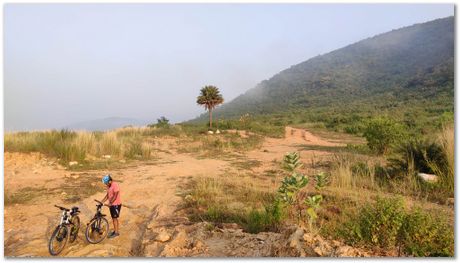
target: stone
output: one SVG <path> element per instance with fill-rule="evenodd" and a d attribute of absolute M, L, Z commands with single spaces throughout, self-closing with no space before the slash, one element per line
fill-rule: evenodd
<path fill-rule="evenodd" d="M 165 242 L 169 240 L 170 240 L 171 236 L 166 232 L 161 232 L 156 236 L 155 240 L 161 242 Z"/>
<path fill-rule="evenodd" d="M 438 177 L 437 176 L 433 174 L 419 173 L 418 172 L 418 176 L 422 179 L 427 182 L 431 182 L 433 183 L 438 181 Z"/>
<path fill-rule="evenodd" d="M 208 131 L 208 134 L 214 134 L 214 132 L 212 131 Z"/>
<path fill-rule="evenodd" d="M 450 205 L 452 205 L 453 206 L 455 202 L 455 199 L 453 198 L 448 198 L 447 200 L 447 204 Z"/>
<path fill-rule="evenodd" d="M 106 159 L 110 159 L 111 157 L 111 155 L 103 155 L 102 158 Z"/>
<path fill-rule="evenodd" d="M 215 134 L 220 134 L 221 133 L 220 130 L 216 130 Z"/>
<path fill-rule="evenodd" d="M 72 161 L 68 163 L 70 167 L 71 166 L 78 165 L 78 162 L 76 161 Z"/>

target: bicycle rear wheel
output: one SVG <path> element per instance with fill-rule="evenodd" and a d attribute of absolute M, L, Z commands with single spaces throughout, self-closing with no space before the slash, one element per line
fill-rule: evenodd
<path fill-rule="evenodd" d="M 78 216 L 73 216 L 71 220 L 72 226 L 71 224 L 70 231 L 70 235 L 69 239 L 70 243 L 73 243 L 76 239 L 77 238 L 80 227 L 80 220 Z"/>
<path fill-rule="evenodd" d="M 52 234 L 48 244 L 49 252 L 53 256 L 57 255 L 62 252 L 69 238 L 69 231 L 67 226 L 60 225 L 56 227 L 56 228 Z"/>
<path fill-rule="evenodd" d="M 100 218 L 93 218 L 87 226 L 85 234 L 87 241 L 92 244 L 95 244 L 99 243 L 105 239 L 108 233 L 109 229 L 109 225 L 108 220 L 102 217 Z"/>

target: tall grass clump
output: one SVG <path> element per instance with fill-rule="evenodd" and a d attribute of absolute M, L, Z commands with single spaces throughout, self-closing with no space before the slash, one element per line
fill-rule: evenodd
<path fill-rule="evenodd" d="M 377 179 L 375 175 L 376 174 L 375 169 L 377 165 L 372 163 L 368 161 L 360 161 L 355 159 L 352 155 L 348 154 L 344 154 L 340 155 L 335 155 L 330 178 L 332 187 L 351 190 L 367 189 L 374 190 L 378 190 L 379 184 Z"/>
<path fill-rule="evenodd" d="M 449 126 L 444 126 L 441 132 L 438 136 L 438 140 L 440 145 L 441 145 L 442 151 L 445 157 L 445 163 L 438 163 L 428 160 L 429 165 L 431 168 L 439 178 L 439 182 L 443 190 L 447 192 L 448 195 L 453 196 L 454 194 L 455 172 L 455 161 L 454 156 L 455 148 L 454 133 L 454 129 L 453 125 L 447 125 Z"/>
<path fill-rule="evenodd" d="M 86 132 L 84 131 L 76 132 L 65 130 L 55 131 L 29 132 L 9 133 L 5 134 L 5 151 L 10 152 L 39 152 L 52 157 L 58 158 L 62 164 L 67 164 L 72 161 L 77 161 L 80 163 L 86 163 L 90 160 L 89 156 L 94 157 L 110 156 L 113 159 L 121 158 L 145 160 L 152 158 L 152 148 L 145 139 L 144 133 L 147 128 L 140 128 L 129 127 L 105 132 Z"/>
<path fill-rule="evenodd" d="M 107 155 L 116 156 L 120 156 L 122 152 L 122 146 L 120 142 L 117 138 L 117 136 L 116 132 L 110 131 L 112 132 L 108 132 L 104 133 L 100 141 L 98 147 L 97 156 Z"/>
<path fill-rule="evenodd" d="M 437 199 L 444 199 L 447 197 L 453 197 L 454 189 L 454 130 L 453 126 L 444 126 L 437 138 L 419 139 L 411 140 L 400 144 L 395 150 L 395 155 L 388 159 L 389 163 L 387 171 L 394 189 L 398 191 L 405 187 L 408 194 L 422 195 Z M 420 173 L 436 174 L 438 178 L 438 182 L 425 182 L 417 175 Z"/>
<path fill-rule="evenodd" d="M 16 152 L 39 152 L 58 158 L 63 162 L 78 160 L 84 160 L 86 152 L 72 143 L 77 136 L 77 133 L 69 130 L 51 130 L 53 131 L 37 132 L 26 132 L 6 134 L 5 137 L 5 151 Z"/>

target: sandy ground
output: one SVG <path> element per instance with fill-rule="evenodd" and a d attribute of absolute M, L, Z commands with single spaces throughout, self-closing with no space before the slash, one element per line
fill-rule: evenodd
<path fill-rule="evenodd" d="M 278 236 L 260 234 L 259 238 L 235 231 L 226 230 L 211 236 L 204 233 L 205 226 L 201 224 L 192 225 L 183 214 L 178 211 L 182 200 L 181 194 L 191 180 L 198 177 L 217 177 L 229 171 L 237 169 L 227 160 L 195 158 L 192 154 L 178 153 L 174 150 L 174 140 L 166 140 L 161 143 L 162 150 L 159 154 L 159 160 L 153 163 L 141 163 L 131 164 L 124 168 L 110 171 L 103 170 L 79 172 L 71 172 L 56 164 L 55 160 L 48 159 L 39 154 L 5 153 L 5 195 L 20 194 L 26 186 L 38 190 L 41 194 L 32 200 L 32 204 L 19 204 L 5 206 L 5 233 L 5 256 L 48 256 L 47 243 L 52 230 L 59 220 L 59 211 L 53 204 L 63 205 L 63 198 L 67 195 L 66 186 L 78 187 L 80 180 L 94 181 L 93 185 L 99 183 L 103 174 L 111 173 L 114 179 L 120 181 L 122 201 L 124 205 L 121 211 L 121 235 L 114 239 L 106 239 L 102 243 L 94 245 L 88 244 L 84 237 L 85 227 L 95 212 L 95 199 L 101 199 L 105 194 L 104 189 L 97 193 L 73 204 L 80 207 L 81 213 L 80 218 L 82 223 L 78 238 L 74 243 L 69 243 L 60 256 L 72 257 L 89 256 L 223 256 L 263 256 L 270 242 L 276 242 Z M 287 127 L 285 139 L 266 138 L 262 148 L 245 153 L 245 158 L 259 161 L 263 164 L 253 169 L 256 173 L 271 169 L 275 166 L 274 160 L 281 160 L 285 152 L 301 150 L 301 159 L 307 164 L 328 158 L 330 152 L 315 150 L 302 150 L 302 145 L 330 146 L 343 146 L 343 144 L 332 142 L 316 136 L 307 131 Z M 165 243 L 157 242 L 159 232 L 167 235 L 171 240 Z M 255 251 L 254 246 L 264 246 Z M 109 215 L 108 209 L 104 207 L 106 215 Z M 246 250 L 237 249 L 248 246 Z"/>

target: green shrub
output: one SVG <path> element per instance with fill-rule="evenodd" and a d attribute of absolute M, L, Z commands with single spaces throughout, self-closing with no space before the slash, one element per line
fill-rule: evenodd
<path fill-rule="evenodd" d="M 166 117 L 162 116 L 158 119 L 157 118 L 157 122 L 156 124 L 152 124 L 146 125 L 150 128 L 158 127 L 159 128 L 168 128 L 170 126 L 169 121 Z"/>
<path fill-rule="evenodd" d="M 382 199 L 378 198 L 376 204 L 369 204 L 369 203 L 362 208 L 357 215 L 351 216 L 350 220 L 344 224 L 343 228 L 339 230 L 340 235 L 350 244 L 364 243 L 369 244 L 376 245 L 383 247 L 395 246 L 397 241 L 399 228 L 402 226 L 404 217 L 404 211 L 402 207 L 403 204 L 402 199 L 397 198 L 389 199 Z"/>
<path fill-rule="evenodd" d="M 376 203 L 374 204 L 369 203 L 360 209 L 357 215 L 351 215 L 347 221 L 337 231 L 338 235 L 344 239 L 349 244 L 353 245 L 357 244 L 366 245 L 377 246 L 384 249 L 389 249 L 402 248 L 407 255 L 418 256 L 453 256 L 454 250 L 454 237 L 453 228 L 444 220 L 439 217 L 435 217 L 419 208 L 411 210 L 407 210 L 403 201 L 401 198 L 377 198 Z"/>
<path fill-rule="evenodd" d="M 408 254 L 419 257 L 434 256 L 453 256 L 454 246 L 454 239 L 453 232 L 449 225 L 443 220 L 441 218 L 435 217 L 423 211 L 419 208 L 415 208 L 414 211 L 406 216 L 400 231 L 400 238 L 404 248 L 404 251 Z"/>
<path fill-rule="evenodd" d="M 364 131 L 363 135 L 366 139 L 368 143 L 369 148 L 373 150 L 379 154 L 384 154 L 388 152 L 389 148 L 393 145 L 403 137 L 404 130 L 402 125 L 398 123 L 391 119 L 384 117 L 378 117 L 370 120 L 367 124 Z"/>

